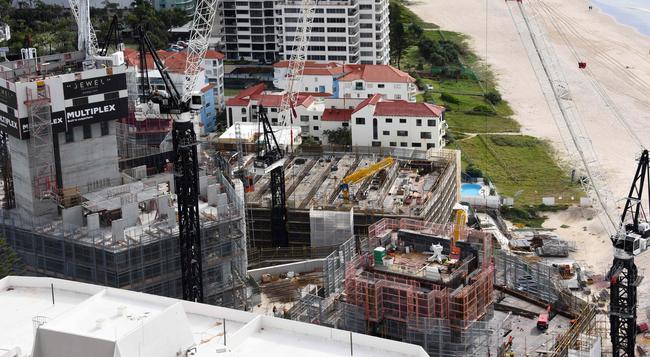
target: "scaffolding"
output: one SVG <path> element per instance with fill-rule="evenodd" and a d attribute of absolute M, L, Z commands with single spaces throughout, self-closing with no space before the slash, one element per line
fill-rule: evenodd
<path fill-rule="evenodd" d="M 430 239 L 448 240 L 454 229 L 454 225 L 445 225 L 410 219 L 382 219 L 369 227 L 369 235 L 363 253 L 346 265 L 345 276 L 345 301 L 341 320 L 345 328 L 353 331 L 387 337 L 421 345 L 433 356 L 471 356 L 487 352 L 494 330 L 486 321 L 492 314 L 494 271 L 492 260 L 491 235 L 479 231 L 465 230 L 459 241 L 468 252 L 474 251 L 478 257 L 467 255 L 447 279 L 433 278 L 424 273 L 423 268 L 415 266 L 409 269 L 395 267 L 396 263 L 385 266 L 377 266 L 372 252 L 374 248 L 390 244 L 400 247 L 409 236 L 419 236 L 425 245 L 431 245 Z"/>
<path fill-rule="evenodd" d="M 54 197 L 53 193 L 56 189 L 56 182 L 54 176 L 54 155 L 51 120 L 49 87 L 42 81 L 36 81 L 36 90 L 27 87 L 27 99 L 25 103 L 27 107 L 30 132 L 30 162 L 32 169 L 32 175 L 33 194 L 35 198 L 42 199 Z"/>
<path fill-rule="evenodd" d="M 154 220 L 145 225 L 138 225 L 126 228 L 123 237 L 117 237 L 108 229 L 94 229 L 88 226 L 81 226 L 62 221 L 36 217 L 26 217 L 13 210 L 3 210 L 0 216 L 0 232 L 25 263 L 32 274 L 73 280 L 178 298 L 182 295 L 180 269 L 180 256 L 177 225 L 170 225 L 167 220 Z M 228 198 L 228 202 L 211 207 L 210 211 L 202 210 L 200 221 L 205 299 L 206 303 L 241 309 L 249 308 L 250 304 L 246 291 L 246 273 L 247 265 L 245 223 L 242 218 L 244 210 L 240 197 L 243 197 L 243 187 L 240 183 L 234 187 L 222 176 L 215 178 Z M 139 205 L 156 208 L 157 199 Z M 117 198 L 126 203 L 129 199 L 121 200 L 121 196 L 128 196 L 128 192 L 122 192 Z"/>

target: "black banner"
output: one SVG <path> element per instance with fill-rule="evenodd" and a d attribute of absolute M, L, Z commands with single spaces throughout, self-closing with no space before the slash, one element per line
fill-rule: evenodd
<path fill-rule="evenodd" d="M 11 135 L 17 138 L 21 138 L 21 128 L 20 123 L 18 119 L 15 115 L 15 110 L 9 107 L 8 112 L 6 112 L 0 109 L 0 130 L 6 132 Z"/>
<path fill-rule="evenodd" d="M 51 112 L 52 131 L 56 133 L 66 131 L 67 127 L 65 122 L 65 118 L 66 114 L 64 110 L 56 112 Z"/>
<path fill-rule="evenodd" d="M 126 80 L 126 75 L 122 73 L 120 74 L 92 78 L 63 83 L 64 99 L 69 99 L 94 95 L 104 93 L 114 92 L 127 89 Z"/>
<path fill-rule="evenodd" d="M 90 103 L 83 105 L 66 108 L 66 114 L 65 119 L 68 128 L 76 126 L 118 119 L 128 116 L 128 98 L 117 98 L 119 99 L 110 100 L 94 103 Z"/>
<path fill-rule="evenodd" d="M 0 103 L 4 104 L 14 109 L 17 109 L 17 98 L 16 93 L 7 88 L 1 87 L 0 88 Z"/>

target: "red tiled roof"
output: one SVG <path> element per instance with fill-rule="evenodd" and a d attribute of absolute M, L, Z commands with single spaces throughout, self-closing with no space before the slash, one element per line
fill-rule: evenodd
<path fill-rule="evenodd" d="M 379 94 L 374 94 L 373 96 L 369 97 L 360 103 L 353 111 L 354 114 L 356 112 L 368 105 L 375 105 L 379 102 L 383 95 Z"/>
<path fill-rule="evenodd" d="M 345 65 L 345 72 L 348 72 L 337 80 L 342 81 L 347 81 L 362 80 L 370 82 L 408 83 L 414 83 L 416 80 L 407 73 L 400 70 L 389 65 L 372 65 L 369 64 L 365 65 Z"/>
<path fill-rule="evenodd" d="M 325 109 L 322 116 L 322 121 L 332 121 L 347 122 L 351 120 L 351 115 L 354 111 L 351 109 Z"/>
<path fill-rule="evenodd" d="M 416 103 L 399 100 L 393 101 L 383 101 L 376 104 L 374 115 L 379 116 L 393 116 L 416 117 L 429 117 L 433 116 L 440 117 L 445 109 L 444 107 L 428 104 L 430 103 Z"/>
<path fill-rule="evenodd" d="M 212 50 L 208 50 L 205 55 L 205 59 L 224 59 L 225 57 L 226 56 L 222 53 L 217 51 Z"/>
<path fill-rule="evenodd" d="M 226 105 L 229 106 L 246 106 L 249 104 L 249 100 L 247 99 L 235 98 L 231 98 L 226 101 Z"/>
<path fill-rule="evenodd" d="M 265 84 L 263 83 L 259 83 L 255 85 L 247 88 L 239 92 L 235 97 L 237 98 L 241 98 L 248 97 L 254 94 L 258 94 L 262 93 L 265 88 Z"/>
<path fill-rule="evenodd" d="M 175 52 L 163 50 L 158 50 L 157 53 L 160 58 L 169 72 L 174 73 L 184 73 L 187 60 L 187 51 Z M 125 49 L 125 59 L 128 64 L 134 66 L 139 66 L 140 62 L 139 51 L 134 49 Z M 147 54 L 147 69 L 155 69 L 153 58 L 150 54 Z"/>
<path fill-rule="evenodd" d="M 330 76 L 342 73 L 343 69 L 340 67 L 336 67 L 334 68 L 304 68 L 303 71 L 303 75 L 309 75 Z"/>
<path fill-rule="evenodd" d="M 265 107 L 279 107 L 281 104 L 282 99 L 282 95 L 264 94 L 255 94 L 250 97 L 251 100 L 254 100 L 258 102 L 258 105 L 261 105 Z"/>

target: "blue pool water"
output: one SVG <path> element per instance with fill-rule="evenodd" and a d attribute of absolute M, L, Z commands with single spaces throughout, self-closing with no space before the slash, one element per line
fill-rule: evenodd
<path fill-rule="evenodd" d="M 479 196 L 480 188 L 481 190 L 481 185 L 477 184 L 475 184 L 465 183 L 461 185 L 461 196 Z"/>

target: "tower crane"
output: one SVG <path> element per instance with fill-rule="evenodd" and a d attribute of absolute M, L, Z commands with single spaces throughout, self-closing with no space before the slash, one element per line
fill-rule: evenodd
<path fill-rule="evenodd" d="M 256 173 L 261 175 L 271 172 L 270 185 L 272 198 L 271 215 L 271 225 L 272 241 L 275 246 L 285 247 L 288 246 L 287 218 L 285 183 L 284 172 L 284 164 L 286 160 L 283 152 L 278 143 L 269 120 L 266 113 L 266 109 L 260 105 L 258 111 L 259 124 L 262 128 L 263 134 L 263 141 L 258 140 L 257 145 L 257 152 L 254 167 Z"/>
<path fill-rule="evenodd" d="M 198 205 L 199 188 L 198 179 L 198 162 L 196 133 L 194 128 L 198 123 L 197 112 L 203 106 L 201 93 L 194 92 L 201 63 L 205 55 L 216 12 L 216 0 L 197 0 L 191 28 L 182 92 L 178 91 L 164 65 L 143 29 L 139 27 L 140 46 L 141 70 L 147 68 L 145 51 L 151 55 L 155 65 L 161 75 L 167 92 L 162 95 L 153 96 L 143 87 L 144 95 L 150 94 L 150 101 L 159 106 L 161 114 L 171 114 L 173 118 L 172 132 L 174 180 L 177 199 L 183 299 L 198 302 L 203 302 L 202 263 L 200 228 Z"/>
<path fill-rule="evenodd" d="M 288 124 L 293 125 L 293 120 L 296 115 L 294 108 L 300 88 L 299 88 L 302 78 L 305 62 L 307 58 L 306 51 L 311 32 L 316 2 L 313 0 L 301 0 L 301 16 L 300 16 L 296 34 L 294 40 L 293 50 L 289 60 L 286 76 L 287 84 L 286 91 L 282 98 L 279 110 L 279 124 L 285 126 Z M 291 132 L 291 149 L 293 146 L 293 132 Z"/>
<path fill-rule="evenodd" d="M 256 158 L 254 164 L 254 171 L 260 175 L 271 173 L 271 181 L 270 185 L 272 198 L 271 215 L 271 225 L 272 241 L 274 246 L 288 247 L 287 217 L 284 166 L 285 160 L 283 150 L 279 147 L 265 109 L 261 105 L 258 110 L 259 124 L 262 128 L 264 140 L 263 146 L 258 142 Z M 296 101 L 306 58 L 306 50 L 315 11 L 315 0 L 301 0 L 301 14 L 299 21 L 286 76 L 288 83 L 286 91 L 282 98 L 279 113 L 279 122 L 280 126 L 286 126 L 288 121 L 292 126 L 295 115 L 294 106 Z M 293 131 L 291 126 L 290 132 L 291 148 L 293 150 Z"/>
<path fill-rule="evenodd" d="M 634 257 L 646 250 L 648 237 L 650 237 L 650 224 L 646 211 L 650 206 L 650 162 L 648 150 L 644 149 L 640 157 L 633 181 L 622 213 L 618 232 L 610 238 L 614 247 L 614 259 L 608 275 L 610 282 L 610 304 L 609 308 L 610 320 L 610 333 L 614 357 L 635 357 L 636 322 L 637 312 L 637 287 L 642 279 L 634 262 Z M 642 206 L 644 189 L 647 191 L 649 203 L 647 207 Z"/>

